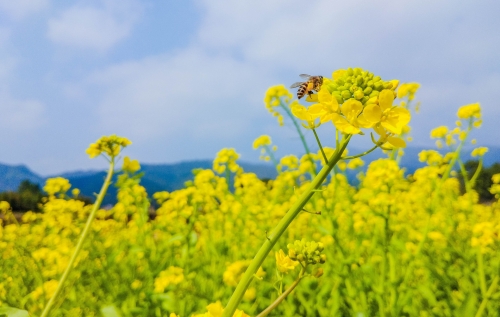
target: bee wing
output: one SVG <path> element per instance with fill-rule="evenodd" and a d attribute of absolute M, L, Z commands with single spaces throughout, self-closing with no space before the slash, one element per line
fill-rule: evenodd
<path fill-rule="evenodd" d="M 313 77 L 307 74 L 301 74 L 299 75 L 301 78 L 308 79 L 311 77 Z"/>
<path fill-rule="evenodd" d="M 292 88 L 296 88 L 302 85 L 304 83 L 302 82 L 297 82 L 293 84 L 289 87 Z"/>

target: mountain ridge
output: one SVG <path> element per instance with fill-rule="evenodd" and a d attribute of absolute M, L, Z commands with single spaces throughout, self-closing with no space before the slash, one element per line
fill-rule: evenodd
<path fill-rule="evenodd" d="M 71 171 L 52 176 L 43 177 L 32 171 L 26 165 L 9 165 L 0 163 L 0 192 L 9 191 L 16 191 L 20 183 L 26 179 L 43 187 L 46 179 L 58 176 L 66 178 L 70 181 L 72 188 L 79 188 L 82 195 L 92 198 L 100 189 L 107 173 L 103 170 Z M 166 164 L 141 164 L 141 170 L 144 174 L 141 183 L 150 195 L 159 191 L 173 191 L 184 187 L 186 181 L 193 179 L 193 169 L 199 168 L 206 169 L 212 169 L 212 160 L 197 160 Z M 260 179 L 273 179 L 277 175 L 275 167 L 269 163 L 258 163 L 239 161 L 240 166 L 247 172 L 255 173 Z M 406 169 L 406 173 L 412 173 L 424 164 L 418 161 L 418 153 L 426 148 L 416 147 L 407 147 L 400 165 Z M 500 147 L 494 147 L 484 156 L 484 165 L 489 166 L 496 162 L 500 162 Z M 362 158 L 366 163 L 365 168 L 372 161 L 385 156 L 381 151 L 375 151 Z M 116 195 L 116 188 L 111 186 L 103 204 L 114 204 Z M 467 148 L 463 152 L 464 161 L 471 159 L 470 152 Z M 348 177 L 355 180 L 355 173 L 349 173 Z M 350 154 L 358 153 L 355 149 L 351 149 Z"/>

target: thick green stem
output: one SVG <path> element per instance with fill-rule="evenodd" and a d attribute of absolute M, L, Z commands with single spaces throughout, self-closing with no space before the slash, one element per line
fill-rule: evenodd
<path fill-rule="evenodd" d="M 251 282 L 254 275 L 276 243 L 297 215 L 302 211 L 304 206 L 314 194 L 315 190 L 319 188 L 332 169 L 340 159 L 352 136 L 353 135 L 346 135 L 343 138 L 340 146 L 331 157 L 328 164 L 324 166 L 315 178 L 311 182 L 308 187 L 291 207 L 274 229 L 268 236 L 245 272 L 230 299 L 223 313 L 222 317 L 229 317 L 233 315 L 244 294 Z"/>
<path fill-rule="evenodd" d="M 62 275 L 60 280 L 54 293 L 46 305 L 40 317 L 47 317 L 49 314 L 57 298 L 60 294 L 63 288 L 64 284 L 74 267 L 74 264 L 90 231 L 91 224 L 95 217 L 97 211 L 101 205 L 101 204 L 109 186 L 114 172 L 114 158 L 112 158 L 110 162 L 110 166 L 105 180 L 89 215 L 85 226 L 80 236 L 74 251 L 65 270 Z"/>
<path fill-rule="evenodd" d="M 292 283 L 288 289 L 277 298 L 274 302 L 258 315 L 255 317 L 265 317 L 281 303 L 295 288 L 297 286 L 304 276 L 306 266 L 303 266 L 301 270 L 297 279 Z"/>

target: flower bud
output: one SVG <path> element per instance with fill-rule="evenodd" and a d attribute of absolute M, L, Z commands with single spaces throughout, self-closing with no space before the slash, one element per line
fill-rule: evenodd
<path fill-rule="evenodd" d="M 317 278 L 321 277 L 324 273 L 324 270 L 322 268 L 318 268 L 313 275 L 313 276 Z"/>
<path fill-rule="evenodd" d="M 364 96 L 364 95 L 363 91 L 359 90 L 358 90 L 354 92 L 354 98 L 358 100 L 361 100 Z"/>
<path fill-rule="evenodd" d="M 348 99 L 352 97 L 350 92 L 348 91 L 350 90 L 345 90 L 343 91 L 342 91 L 341 95 L 343 99 Z"/>

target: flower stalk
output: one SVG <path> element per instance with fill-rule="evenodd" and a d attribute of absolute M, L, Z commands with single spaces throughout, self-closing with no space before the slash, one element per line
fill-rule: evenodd
<path fill-rule="evenodd" d="M 245 292 L 249 286 L 252 280 L 254 275 L 276 243 L 294 219 L 303 209 L 305 205 L 324 181 L 330 172 L 340 159 L 350 140 L 353 135 L 348 134 L 343 136 L 340 145 L 328 161 L 329 163 L 322 168 L 306 189 L 276 226 L 272 232 L 268 235 L 263 244 L 248 267 L 241 279 L 229 301 L 221 317 L 231 317 L 236 310 Z"/>
<path fill-rule="evenodd" d="M 74 264 L 77 258 L 90 231 L 91 225 L 96 215 L 97 211 L 100 207 L 102 203 L 104 197 L 111 182 L 114 171 L 115 162 L 113 156 L 110 161 L 110 166 L 105 180 L 89 215 L 85 226 L 80 236 L 74 251 L 60 279 L 56 289 L 54 293 L 46 305 L 40 317 L 45 317 L 49 316 L 49 314 L 54 304 L 56 299 L 58 298 L 69 275 L 74 268 Z"/>

